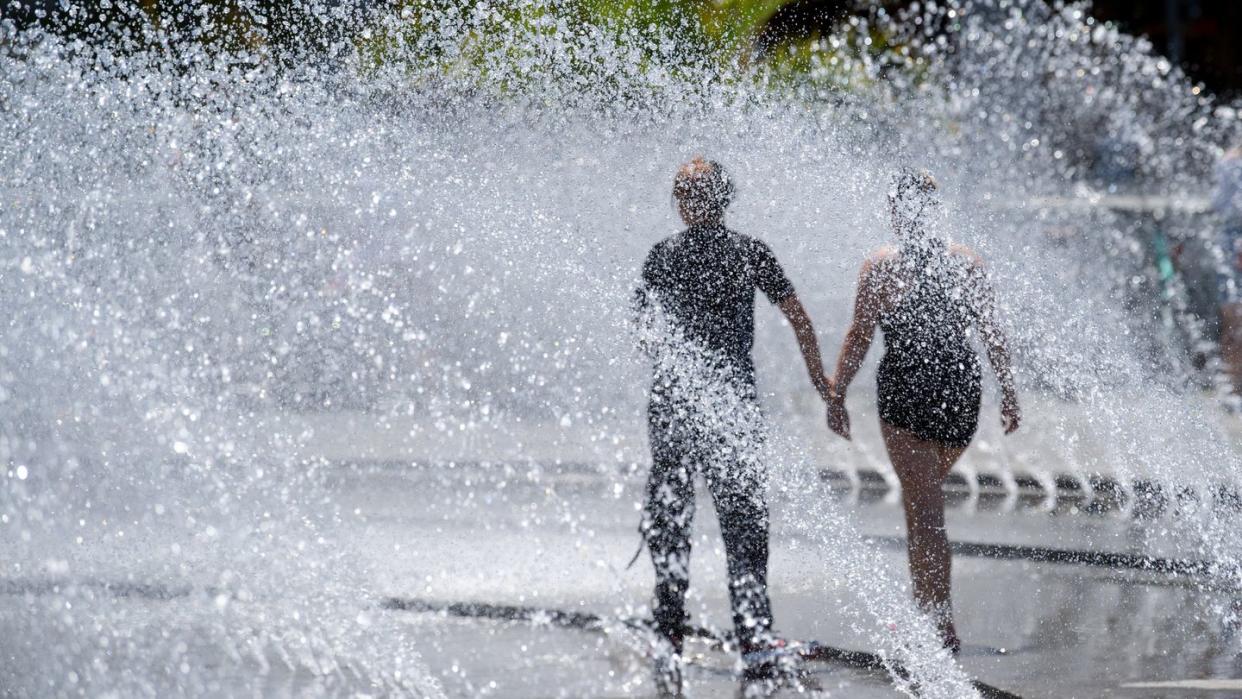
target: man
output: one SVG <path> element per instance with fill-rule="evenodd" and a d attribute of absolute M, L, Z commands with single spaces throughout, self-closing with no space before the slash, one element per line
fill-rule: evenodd
<path fill-rule="evenodd" d="M 812 382 L 822 399 L 828 400 L 832 388 L 824 373 L 813 326 L 779 263 L 764 243 L 724 227 L 724 214 L 735 188 L 721 165 L 698 158 L 682 166 L 675 177 L 673 195 L 687 229 L 656 244 L 646 259 L 636 299 L 640 320 L 641 343 L 655 362 L 648 416 L 653 462 L 648 484 L 642 529 L 656 573 L 654 617 L 658 633 L 667 644 L 659 677 L 677 684 L 686 622 L 685 597 L 689 582 L 690 530 L 694 512 L 694 476 L 701 473 L 711 493 L 725 544 L 734 626 L 748 677 L 771 675 L 783 643 L 774 637 L 766 582 L 768 555 L 768 513 L 761 451 L 763 436 L 752 358 L 755 289 L 761 290 L 790 320 Z"/>
<path fill-rule="evenodd" d="M 1224 257 L 1220 282 L 1220 337 L 1221 355 L 1235 395 L 1242 395 L 1242 305 L 1240 301 L 1242 281 L 1242 225 L 1242 144 L 1225 153 L 1217 168 L 1217 184 L 1212 201 L 1212 207 L 1219 217 L 1222 225 L 1221 247 Z"/>

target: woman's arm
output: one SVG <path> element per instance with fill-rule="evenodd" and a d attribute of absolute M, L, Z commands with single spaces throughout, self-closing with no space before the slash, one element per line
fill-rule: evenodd
<path fill-rule="evenodd" d="M 828 419 L 830 428 L 846 439 L 850 438 L 849 418 L 845 408 L 845 398 L 848 387 L 857 374 L 871 345 L 878 322 L 880 293 L 874 262 L 868 258 L 860 270 L 858 287 L 852 321 L 846 333 L 836 366 L 832 399 L 829 403 Z"/>
<path fill-rule="evenodd" d="M 1010 353 L 1006 336 L 1001 329 L 997 317 L 995 294 L 985 270 L 980 262 L 976 260 L 975 267 L 979 310 L 978 323 L 982 339 L 985 345 L 989 361 L 994 370 L 1002 392 L 1001 415 L 1005 433 L 1009 434 L 1018 429 L 1021 419 L 1021 414 L 1017 398 Z"/>
<path fill-rule="evenodd" d="M 834 379 L 836 392 L 843 398 L 849 385 L 855 377 L 864 360 L 873 339 L 879 315 L 879 293 L 873 260 L 867 259 L 861 268 L 852 321 L 848 329 L 837 361 Z"/>
<path fill-rule="evenodd" d="M 781 301 L 779 307 L 793 327 L 798 344 L 813 385 L 823 400 L 828 401 L 831 396 L 831 380 L 825 375 L 818 341 L 811 321 L 798 297 L 794 294 Z"/>

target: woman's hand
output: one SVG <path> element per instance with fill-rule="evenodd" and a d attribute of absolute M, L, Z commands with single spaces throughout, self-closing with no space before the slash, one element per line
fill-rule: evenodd
<path fill-rule="evenodd" d="M 1015 392 L 1011 390 L 1004 392 L 1001 404 L 1001 421 L 1005 434 L 1011 434 L 1019 428 L 1021 420 L 1021 412 Z"/>
<path fill-rule="evenodd" d="M 833 389 L 827 401 L 827 423 L 830 430 L 846 440 L 850 440 L 850 422 L 848 413 L 845 403 L 845 395 Z"/>

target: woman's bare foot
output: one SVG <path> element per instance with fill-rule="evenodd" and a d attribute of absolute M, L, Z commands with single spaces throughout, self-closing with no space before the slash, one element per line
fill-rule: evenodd
<path fill-rule="evenodd" d="M 961 648 L 961 642 L 954 625 L 952 621 L 938 623 L 938 630 L 942 639 L 944 647 L 949 650 L 955 656 L 959 655 Z"/>

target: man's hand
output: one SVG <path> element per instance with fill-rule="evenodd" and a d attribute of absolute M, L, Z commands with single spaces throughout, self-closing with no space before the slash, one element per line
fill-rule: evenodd
<path fill-rule="evenodd" d="M 850 441 L 850 421 L 845 402 L 845 396 L 833 390 L 827 401 L 827 423 L 830 430 L 845 439 Z"/>
<path fill-rule="evenodd" d="M 793 328 L 808 372 L 813 385 L 822 400 L 828 401 L 830 396 L 834 391 L 834 381 L 824 371 L 818 343 L 811 321 L 796 294 L 792 294 L 778 303 L 779 307 Z"/>

